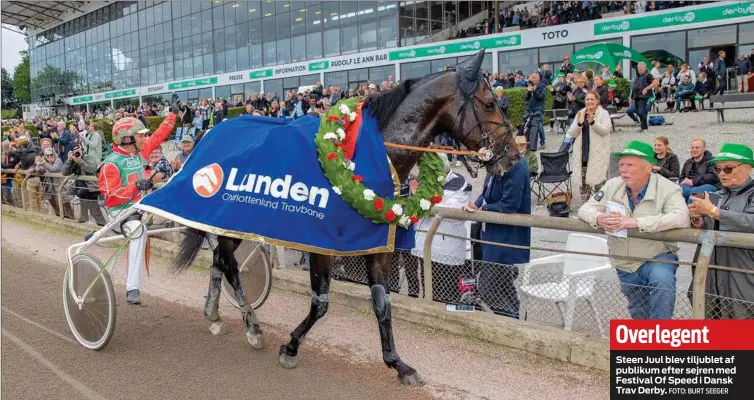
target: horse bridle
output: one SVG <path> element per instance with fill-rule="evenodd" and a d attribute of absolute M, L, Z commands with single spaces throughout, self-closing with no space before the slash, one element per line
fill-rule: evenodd
<path fill-rule="evenodd" d="M 477 75 L 476 82 L 462 82 L 466 77 L 457 70 L 459 78 L 459 87 L 462 95 L 461 104 L 459 108 L 457 132 L 463 131 L 466 109 L 470 104 L 478 128 L 482 137 L 482 147 L 494 152 L 491 157 L 487 160 L 482 159 L 476 169 L 472 169 L 467 160 L 463 157 L 462 161 L 467 170 L 473 178 L 476 178 L 478 169 L 482 166 L 491 166 L 497 164 L 509 150 L 510 143 L 504 145 L 501 151 L 493 151 L 496 144 L 490 138 L 492 134 L 502 127 L 507 127 L 510 132 L 511 126 L 509 121 L 497 122 L 489 120 L 481 120 L 477 112 L 476 100 L 478 99 L 475 95 L 479 87 L 480 82 L 490 85 L 488 81 L 482 77 L 481 73 Z M 492 129 L 485 131 L 484 126 L 490 124 L 494 125 Z M 465 134 L 462 141 L 466 140 L 473 130 Z M 499 107 L 499 105 L 496 101 L 494 106 Z"/>

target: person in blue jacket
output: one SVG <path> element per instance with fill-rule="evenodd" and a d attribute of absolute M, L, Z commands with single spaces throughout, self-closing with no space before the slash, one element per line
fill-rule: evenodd
<path fill-rule="evenodd" d="M 483 301 L 487 303 L 494 312 L 513 318 L 519 318 L 519 301 L 514 283 L 518 276 L 519 268 L 530 261 L 530 250 L 482 244 L 482 260 L 477 288 Z M 469 211 L 482 211 L 531 215 L 530 173 L 525 159 L 521 159 L 508 171 L 502 174 L 490 172 L 485 179 L 482 193 L 473 204 L 467 204 L 464 208 Z M 531 246 L 531 228 L 487 223 L 482 226 L 481 240 L 523 246 Z"/>

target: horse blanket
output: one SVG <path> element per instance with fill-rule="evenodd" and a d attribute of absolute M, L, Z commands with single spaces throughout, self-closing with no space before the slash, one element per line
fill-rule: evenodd
<path fill-rule="evenodd" d="M 206 134 L 192 152 L 179 172 L 173 175 L 166 185 L 144 197 L 135 207 L 197 229 L 221 235 L 258 241 L 326 255 L 359 255 L 394 251 L 398 237 L 397 248 L 413 248 L 413 231 L 386 224 L 376 224 L 362 216 L 334 192 L 319 163 L 314 139 L 319 128 L 320 118 L 308 116 L 294 120 L 246 115 L 223 121 Z M 364 184 L 379 195 L 392 198 L 398 193 L 399 183 L 390 163 L 375 119 L 364 110 L 352 160 L 356 165 L 356 173 L 364 177 Z"/>

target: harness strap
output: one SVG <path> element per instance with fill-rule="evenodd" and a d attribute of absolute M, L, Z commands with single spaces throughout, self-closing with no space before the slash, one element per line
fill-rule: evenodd
<path fill-rule="evenodd" d="M 450 154 L 460 155 L 479 156 L 484 156 L 484 154 L 472 151 L 448 150 L 443 148 L 433 147 L 429 148 L 413 146 L 397 144 L 393 143 L 385 142 L 384 145 L 390 147 L 398 148 L 400 149 L 417 151 L 426 152 L 430 152 Z"/>

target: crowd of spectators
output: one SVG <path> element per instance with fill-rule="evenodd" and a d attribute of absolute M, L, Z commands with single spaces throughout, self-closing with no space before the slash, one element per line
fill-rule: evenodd
<path fill-rule="evenodd" d="M 690 6 L 699 4 L 710 3 L 710 1 L 592 1 L 551 1 L 535 2 L 523 5 L 506 6 L 499 8 L 498 24 L 497 26 L 493 8 L 489 11 L 489 15 L 480 26 L 468 27 L 463 27 L 455 33 L 454 38 L 461 38 L 503 32 L 505 28 L 517 27 L 523 29 L 561 25 L 598 19 L 602 18 L 604 14 L 620 13 L 627 14 L 636 14 Z"/>

